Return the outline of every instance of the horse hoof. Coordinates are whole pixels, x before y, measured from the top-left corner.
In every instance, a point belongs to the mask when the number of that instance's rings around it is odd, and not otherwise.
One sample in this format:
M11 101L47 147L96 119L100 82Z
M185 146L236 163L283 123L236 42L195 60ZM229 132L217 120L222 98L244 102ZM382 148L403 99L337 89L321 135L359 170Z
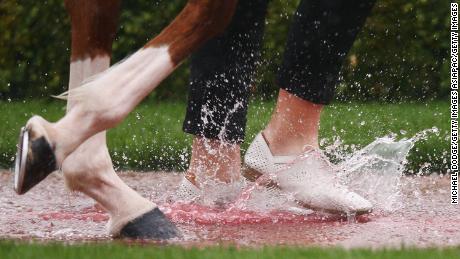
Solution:
M180 236L178 229L157 207L133 220L123 227L120 232L119 237L123 238L140 239L147 239L164 240Z
M20 132L19 139L19 143L17 147L17 151L14 174L14 189L18 195L24 194L44 179L51 173L57 169L56 164L56 158L53 150L50 144L43 134L41 135L34 132L36 134L29 134L32 129L23 127ZM34 139L30 136L34 136Z

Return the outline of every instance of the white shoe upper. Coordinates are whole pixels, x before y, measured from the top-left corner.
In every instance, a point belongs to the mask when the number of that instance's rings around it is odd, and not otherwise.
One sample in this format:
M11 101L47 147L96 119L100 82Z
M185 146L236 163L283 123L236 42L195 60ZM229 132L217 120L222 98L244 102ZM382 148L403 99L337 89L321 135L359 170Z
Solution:
M273 174L279 171L287 168L287 166L296 160L297 156L273 156L266 141L260 132L255 138L249 147L245 155L244 160L245 165L258 172L262 174Z
M180 184L175 193L175 200L183 202L190 202L195 201L199 198L201 194L201 190L190 182L187 178L183 177Z
M277 183L280 188L293 194L296 200L308 207L331 212L359 213L371 211L373 206L369 201L357 194L351 191L345 186L339 183L333 167L325 156L318 150L312 147L308 148L304 153L298 156L273 156L263 136L260 132L251 144L246 153L244 160L247 167L261 174L268 175L271 179Z

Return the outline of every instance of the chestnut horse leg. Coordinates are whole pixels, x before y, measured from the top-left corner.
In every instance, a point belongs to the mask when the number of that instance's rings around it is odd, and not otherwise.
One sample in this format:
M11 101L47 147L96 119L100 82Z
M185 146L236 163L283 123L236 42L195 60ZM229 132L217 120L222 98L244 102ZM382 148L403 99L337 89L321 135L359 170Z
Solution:
M117 235L122 226L131 220L151 210L155 207L153 203L142 197L123 182L115 172L106 145L106 132L102 131L88 139L63 161L62 168L67 186L73 191L79 191L94 199L106 209L111 217L108 226L110 234ZM110 1L106 0L66 0L65 5L71 19L72 39L69 90L76 89L88 78L107 69L110 65L111 48L117 29L120 4L119 0ZM70 95L66 110L71 110L75 103Z
M170 25L165 28L160 34L150 41L146 45L124 61L119 64L113 66L93 79L88 81L80 87L70 90L68 98L72 105L72 109L62 119L55 123L50 123L39 117L32 117L27 124L27 128L35 128L35 136L45 136L53 150L58 167L65 158L87 139L99 132L116 126L131 112L144 97L148 94L180 64L191 52L199 47L205 41L218 33L222 32L231 19L237 0L222 1L212 0L189 0L186 6Z
M70 109L62 119L55 123L50 123L38 116L31 118L26 125L27 141L28 147L26 159L20 163L17 172L24 173L27 180L32 181L33 186L61 165L71 169L79 166L70 161L68 165L63 165L64 160L82 144L94 135L119 124L135 107L150 92L165 78L193 51L208 39L223 31L231 19L237 0L222 1L214 0L189 0L186 6L170 25L138 51L121 63L111 67L94 78L83 83L81 87L70 89L67 96ZM72 176L70 171L66 175L68 185L72 188L81 190L101 203L110 212L112 233L136 237L170 237L177 234L157 208L141 216L137 211L148 210L155 205L143 199L125 185L116 177L109 163L110 159L104 145L105 159L101 159L101 167L109 171L102 170L97 173L76 173ZM145 232L146 225L159 224L153 232ZM127 216L122 214L128 208ZM81 153L89 153L85 149Z

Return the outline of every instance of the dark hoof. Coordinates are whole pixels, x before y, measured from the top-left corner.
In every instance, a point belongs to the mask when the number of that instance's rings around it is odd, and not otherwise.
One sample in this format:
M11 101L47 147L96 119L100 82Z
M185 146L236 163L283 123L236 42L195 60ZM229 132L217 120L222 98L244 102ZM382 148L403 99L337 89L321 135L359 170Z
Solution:
M142 215L130 222L125 226L124 226L120 232L120 237L124 238L143 239L150 239L163 240L173 238L179 236L179 231L172 222L168 220L164 214L157 208L156 208Z
M24 194L44 179L51 173L56 170L56 159L53 150L51 146L44 136L39 137L35 139L30 139L29 130L23 127L20 133L15 164L15 169L14 188L17 194Z

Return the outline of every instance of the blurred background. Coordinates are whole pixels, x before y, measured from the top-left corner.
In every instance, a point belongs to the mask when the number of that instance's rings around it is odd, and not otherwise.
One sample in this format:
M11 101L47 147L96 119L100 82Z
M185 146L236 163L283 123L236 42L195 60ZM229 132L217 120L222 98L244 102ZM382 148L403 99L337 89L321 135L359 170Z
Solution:
M421 100L437 98L446 98L449 93L449 66L447 57L449 52L448 37L449 16L448 1L409 0L405 1L391 0L379 0L376 5L364 28L350 53L342 71L343 81L339 88L337 100L373 100L386 101L409 100ZM67 88L70 50L70 28L69 19L63 5L64 0L32 1L2 0L0 4L0 98L7 99L39 98L61 93ZM185 0L154 1L150 0L122 0L123 7L118 34L113 47L114 53L114 61L118 61L144 44L168 24L184 5ZM273 76L282 55L290 19L299 1L289 1L273 0L270 5L266 22L266 32L264 42L264 57L256 83L255 94L274 94ZM184 99L187 91L188 66L184 65L162 84L168 87L160 87L150 98L165 98Z
M448 166L445 157L447 150L448 119L447 102L450 84L449 67L449 1L407 0L382 0L378 1L347 58L341 72L342 79L338 89L335 102L324 115L335 114L330 123L323 127L325 139L322 146L335 142L337 134L346 144L362 146L379 136L390 133L413 134L424 128L437 127L442 133L430 144L418 146L413 156L416 160L411 167L415 173L430 165L429 171L446 172ZM14 158L16 135L21 124L33 113L43 114L56 119L63 114L64 103L57 104L49 97L67 90L70 50L70 22L61 0L32 1L28 0L0 0L0 96L1 118L5 123L0 138L0 167L9 168ZM111 153L117 166L130 168L180 170L186 168L189 152L190 136L179 135L185 107L189 69L186 62L143 102L147 107L142 107L118 129L109 134ZM291 17L299 1L272 0L269 6L264 42L263 57L253 89L253 98L257 104L249 114L248 142L260 128L250 118L267 121L277 89L273 83L275 72L280 62ZM113 48L113 62L117 62L143 45L169 23L184 5L186 0L153 1L147 0L123 0L118 33ZM349 116L334 112L348 109L350 114L368 109L367 120L359 120L360 126L355 131L341 132L339 125L332 123L337 116ZM412 108L421 107L399 118L395 125L390 123L396 113ZM427 110L432 112L418 126L417 121ZM159 105L155 115L148 111L150 104ZM25 102L29 104L18 119L17 114ZM150 118L154 118L149 122L139 122L139 118ZM145 137L146 131L153 136L147 141ZM409 107L397 105L402 103L414 105ZM161 118L163 109L168 116ZM154 119L161 120L160 128ZM358 121L356 117L350 117L350 121ZM351 125L343 124L341 128L345 129ZM374 119L381 112L379 121ZM352 137L358 131L363 134ZM132 129L122 132L123 127ZM381 111L383 106L389 109ZM413 119L408 124L407 118ZM391 124L389 128L380 129Z

